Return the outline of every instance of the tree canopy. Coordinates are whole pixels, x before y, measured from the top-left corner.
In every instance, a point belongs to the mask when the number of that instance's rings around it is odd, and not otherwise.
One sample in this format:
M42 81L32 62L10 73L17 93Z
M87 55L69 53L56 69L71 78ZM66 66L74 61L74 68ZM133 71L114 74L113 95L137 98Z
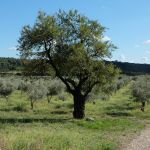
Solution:
M132 89L133 87L132 93L135 98L135 101L140 102L141 102L142 106L141 104L141 111L144 111L145 107L145 103L150 101L150 77L148 76L140 76L142 77L138 77L137 80L136 82L135 80L135 84L134 82Z
M84 118L84 106L86 99L88 95L92 90L95 85L99 84L102 86L111 81L118 71L114 67L112 64L107 64L103 61L107 58L110 58L112 52L116 47L109 41L104 41L104 36L105 28L99 22L95 20L91 20L84 16L79 14L79 12L75 10L71 10L68 12L60 11L54 15L50 16L43 12L39 12L39 14L36 20L34 25L32 27L28 25L23 27L19 40L19 44L18 49L22 58L29 59L34 59L41 60L53 68L56 76L66 85L68 92L72 94L74 98L74 112L73 114L75 118Z

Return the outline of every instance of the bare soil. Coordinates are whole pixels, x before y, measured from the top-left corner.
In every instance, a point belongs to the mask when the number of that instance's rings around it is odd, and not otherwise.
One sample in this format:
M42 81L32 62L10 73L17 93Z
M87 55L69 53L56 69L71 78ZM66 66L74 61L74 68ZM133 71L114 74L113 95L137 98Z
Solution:
M150 150L150 126L147 127L147 128L140 133L140 135L139 135L129 143L127 147L124 149L122 150Z

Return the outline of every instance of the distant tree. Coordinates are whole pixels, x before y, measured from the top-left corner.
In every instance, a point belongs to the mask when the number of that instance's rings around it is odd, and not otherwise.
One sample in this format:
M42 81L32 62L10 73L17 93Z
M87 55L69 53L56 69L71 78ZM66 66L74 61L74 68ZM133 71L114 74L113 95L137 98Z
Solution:
M139 102L141 102L141 111L143 111L144 113L145 107L146 102L150 102L150 77L141 77L143 78L139 78L138 81L136 81L133 85L133 92L132 90L133 96L134 96L136 101Z
M21 69L22 65L22 63L20 59L12 58L10 58L0 57L0 71L3 72L16 70Z
M20 53L21 58L26 59L34 59L34 58L45 61L52 67L54 71L56 76L66 85L67 91L73 95L74 103L74 109L73 114L74 118L79 119L84 118L85 103L87 98L89 94L92 90L94 86L98 84L102 86L109 82L111 82L118 71L114 67L112 64L105 64L104 59L111 57L111 53L116 47L109 41L104 41L104 34L105 28L98 23L98 21L88 19L88 18L79 14L76 10L74 11L70 10L69 12L61 11L54 15L50 16L42 12L40 12L33 27L29 26L24 26L21 33L21 37L19 39L19 44L18 49Z
M31 104L31 109L35 108L34 107L34 103L39 100L40 100L46 96L47 92L47 88L46 87L42 82L36 81L37 82L33 82L28 88L27 94L28 94Z
M49 83L48 81L47 88L47 97L48 103L50 103L52 96L56 95L62 92L63 88L63 85L59 82L61 81L55 80L53 80Z
M18 88L18 90L22 91L21 92L21 96L23 92L27 92L29 87L30 87L31 83L28 81L26 81L22 80L19 85Z
M51 68L50 68L48 63L44 60L36 59L32 59L34 60L22 60L24 67L22 70L23 75L30 76L44 76L53 75L53 72Z
M58 96L59 100L65 101L66 99L66 97L64 93L62 92L63 93L59 93Z
M0 80L0 95L6 98L6 100L8 100L8 96L13 92L13 88L14 89L12 84L11 83L11 82L3 80Z

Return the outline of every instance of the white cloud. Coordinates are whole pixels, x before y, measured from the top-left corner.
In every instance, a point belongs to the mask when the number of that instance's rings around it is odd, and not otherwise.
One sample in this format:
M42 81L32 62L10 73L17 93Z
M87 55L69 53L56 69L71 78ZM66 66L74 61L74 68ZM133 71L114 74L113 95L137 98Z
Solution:
M145 54L150 55L150 50L145 52L147 53Z
M144 57L141 59L142 63L148 63L148 57Z
M111 38L107 36L104 36L102 40L105 41L111 41Z
M98 36L96 37L94 34L93 37L97 40L104 42L111 41L111 38L107 36L102 37L102 38Z
M126 61L126 58L124 54L121 54L119 58L119 60L123 62Z
M16 51L18 49L15 47L9 47L8 50L11 50Z
M150 44L150 40L145 40L147 41L144 41L145 44Z
M135 63L134 59L130 59L129 62L131 63Z

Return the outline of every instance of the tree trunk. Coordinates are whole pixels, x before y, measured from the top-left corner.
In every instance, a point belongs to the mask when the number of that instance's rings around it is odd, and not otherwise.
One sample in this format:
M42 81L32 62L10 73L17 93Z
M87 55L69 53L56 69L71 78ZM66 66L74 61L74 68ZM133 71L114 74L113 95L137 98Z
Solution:
M77 94L75 95L74 96L74 106L73 117L76 119L83 119L85 116L85 112L84 114L85 108L85 100L83 96L78 94Z
M141 109L142 112L144 112L145 104L145 102L142 102Z
M50 98L47 94L47 99L48 103L50 103L52 96L51 94Z
M33 100L31 100L31 108L33 111Z
M22 99L23 92L21 89L21 97Z
M5 96L6 101L8 102L8 96Z

